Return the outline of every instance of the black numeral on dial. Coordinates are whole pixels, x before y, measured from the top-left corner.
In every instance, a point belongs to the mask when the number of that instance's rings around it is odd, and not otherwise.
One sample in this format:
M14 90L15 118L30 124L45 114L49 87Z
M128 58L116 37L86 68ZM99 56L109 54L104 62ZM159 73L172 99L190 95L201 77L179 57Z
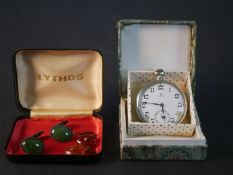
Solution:
M147 122L149 119L149 112L145 112L144 118Z
M145 108L145 104L148 102L143 102L142 101L141 108Z
M163 90L164 89L164 85L163 84L159 84L158 86L158 90Z
M154 88L150 88L150 92L152 93L156 92L154 90Z
M182 107L184 105L180 102L178 102L178 107Z
M149 95L148 94L144 94L143 98L145 99L149 99Z
M170 118L170 122L174 123L174 118Z
M174 94L175 98L175 99L179 99L179 94Z

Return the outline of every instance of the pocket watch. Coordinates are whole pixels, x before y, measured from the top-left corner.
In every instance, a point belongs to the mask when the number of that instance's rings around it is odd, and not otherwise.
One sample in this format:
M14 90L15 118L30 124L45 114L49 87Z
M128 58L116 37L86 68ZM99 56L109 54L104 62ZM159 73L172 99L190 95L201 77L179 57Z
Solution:
M142 122L155 123L164 124L175 123L173 124L181 123L185 117L187 112L187 102L185 94L173 83L168 81L163 80L164 72L162 69L159 69L154 72L157 77L156 81L152 83L148 86L140 90L137 96L136 102L137 112L139 117Z

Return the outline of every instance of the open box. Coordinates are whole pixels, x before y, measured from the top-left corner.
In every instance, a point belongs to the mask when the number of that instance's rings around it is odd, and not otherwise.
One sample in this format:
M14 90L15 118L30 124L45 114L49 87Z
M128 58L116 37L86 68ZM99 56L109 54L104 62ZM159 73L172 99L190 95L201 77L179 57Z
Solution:
M206 157L207 146L205 137L202 132L197 112L193 98L195 85L195 57L196 35L196 24L192 21L167 21L145 20L121 20L118 24L118 50L120 69L120 93L121 97L119 109L120 134L121 159L142 160L204 160ZM165 134L159 134L153 131L154 135L150 132L145 124L140 123L136 129L138 123L134 121L137 114L130 108L135 104L131 101L132 90L128 89L132 84L132 74L139 74L143 72L151 74L152 71L158 69L162 69L166 72L181 73L185 73L188 78L187 94L189 98L189 104L191 118L190 122L194 130L191 136L186 135L180 136L167 133L166 132L170 126L164 128ZM136 89L140 89L141 86L137 84ZM140 131L137 133L134 131Z
M149 135L147 136L156 135L181 136L192 136L194 132L196 125L194 106L194 103L191 95L192 93L190 80L190 76L189 72L165 72L163 79L164 80L172 83L179 87L182 91L186 97L188 106L187 107L187 113L182 122L177 124L173 123L164 124L158 123L149 123L141 121L138 116L138 112L136 109L136 101L137 95L142 88L150 84L155 81L154 71L128 71L127 104L127 122L128 134L138 136Z
M6 147L6 154L8 158L13 161L22 162L74 162L93 161L100 158L102 147L102 138L103 122L102 117L95 114L101 109L102 103L102 57L97 51L89 50L20 50L15 55L14 62L15 67L16 87L17 99L19 106L25 113L24 117L19 117L15 122L13 129ZM95 154L89 155L65 155L65 149L69 146L77 144L75 135L84 132L92 132L98 137L100 141L99 145L95 149ZM45 131L40 138L43 142L45 146L43 154L37 155L24 154L20 146L21 141L26 138L31 136L40 130ZM65 120L68 121L67 125L74 133L71 141L63 143L58 142L50 137L50 131L53 126Z

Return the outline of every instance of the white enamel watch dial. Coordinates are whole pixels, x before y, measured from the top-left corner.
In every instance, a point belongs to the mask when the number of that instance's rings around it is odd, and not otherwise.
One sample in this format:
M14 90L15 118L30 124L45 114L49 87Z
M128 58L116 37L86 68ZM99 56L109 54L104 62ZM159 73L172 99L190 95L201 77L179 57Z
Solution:
M181 123L184 118L186 114L187 110L187 104L185 96L183 92L175 85L169 82L161 80L161 76L158 76L158 78L156 82L143 89L138 93L137 100L137 111L139 116L141 120L145 122L156 123L164 124L175 123Z

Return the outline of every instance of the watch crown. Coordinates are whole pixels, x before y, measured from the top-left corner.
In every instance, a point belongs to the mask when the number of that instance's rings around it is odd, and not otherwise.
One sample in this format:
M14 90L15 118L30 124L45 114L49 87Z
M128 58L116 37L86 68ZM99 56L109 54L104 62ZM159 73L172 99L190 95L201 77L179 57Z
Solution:
M156 71L155 69L154 75L158 76L157 77L157 80L162 80L164 75L165 75L165 73L163 69L157 69Z

